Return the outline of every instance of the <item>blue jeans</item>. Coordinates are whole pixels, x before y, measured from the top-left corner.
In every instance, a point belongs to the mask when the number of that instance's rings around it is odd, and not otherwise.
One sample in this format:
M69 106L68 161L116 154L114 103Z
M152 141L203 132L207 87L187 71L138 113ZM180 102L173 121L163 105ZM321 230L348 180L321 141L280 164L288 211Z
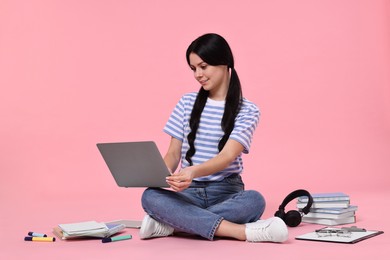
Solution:
M252 190L245 191L241 176L237 175L231 177L228 177L221 181L205 182L193 181L189 188L181 192L176 192L169 190L158 188L147 188L142 195L142 205L146 213L158 221L169 225L178 231L199 235L213 241L215 232L222 220L225 220L236 223L241 224L257 221L263 213L265 208L265 201L263 197L259 192Z

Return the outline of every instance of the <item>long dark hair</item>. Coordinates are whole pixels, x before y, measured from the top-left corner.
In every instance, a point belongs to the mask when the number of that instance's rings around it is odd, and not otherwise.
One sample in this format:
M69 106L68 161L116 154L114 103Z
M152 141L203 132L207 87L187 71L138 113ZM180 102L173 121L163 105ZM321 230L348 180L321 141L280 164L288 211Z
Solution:
M212 66L225 65L231 70L229 86L226 98L225 107L221 125L224 135L217 146L220 152L226 143L234 127L234 121L241 107L242 99L242 93L240 81L234 66L234 58L230 47L226 40L221 35L210 33L201 36L191 43L186 52L186 57L188 65L190 65L189 57L191 53L197 54L203 61ZM187 139L190 147L186 154L186 159L192 166L193 164L191 158L195 153L195 148L194 144L200 120L201 115L210 92L205 90L201 87L195 101L190 120L190 124L191 132L188 134Z

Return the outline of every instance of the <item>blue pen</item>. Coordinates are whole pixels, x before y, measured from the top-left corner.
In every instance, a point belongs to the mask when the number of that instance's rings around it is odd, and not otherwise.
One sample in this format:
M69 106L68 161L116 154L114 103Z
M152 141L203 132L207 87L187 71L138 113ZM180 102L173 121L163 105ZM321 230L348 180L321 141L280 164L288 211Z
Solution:
M102 243L105 243L118 241L130 239L133 237L130 235L122 235L124 236L119 236L104 238L102 239Z
M33 232L28 232L28 235L34 237L48 237L46 236L48 235L39 233Z

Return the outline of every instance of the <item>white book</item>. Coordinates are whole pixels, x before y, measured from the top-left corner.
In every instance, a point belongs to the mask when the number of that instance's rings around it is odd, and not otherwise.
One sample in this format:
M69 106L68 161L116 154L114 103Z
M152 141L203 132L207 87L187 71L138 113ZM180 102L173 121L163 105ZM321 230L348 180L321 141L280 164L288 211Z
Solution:
M356 221L355 216L341 219L323 219L311 218L304 216L302 218L302 222L307 223L318 224L322 225L331 226L347 224L355 223Z
M321 218L330 219L341 219L349 217L355 216L355 212L351 211L350 212L346 212L341 214L323 213L321 213L309 212L309 213L305 215L305 217L312 218L323 219Z
M100 233L108 231L108 230L107 226L103 223L99 223L95 221L85 221L87 222L82 222L63 224L59 224L59 226L62 230L64 232L70 235L81 235L87 233Z
M348 208L350 204L350 202L348 201L335 201L331 202L314 202L311 207L311 208L315 209L320 208ZM300 209L301 209L307 206L307 203L301 202L297 202L297 208Z
M358 207L353 205L348 206L350 207L344 208L311 208L310 211L312 213L325 213L338 214L342 214L348 212L354 211L355 212L357 211Z
M347 194L340 192L335 192L331 193L315 193L311 194L312 197L314 202L331 201L341 201L350 200L349 194L348 196ZM298 198L299 203L300 202L306 202L308 201L308 197L304 196L302 196Z

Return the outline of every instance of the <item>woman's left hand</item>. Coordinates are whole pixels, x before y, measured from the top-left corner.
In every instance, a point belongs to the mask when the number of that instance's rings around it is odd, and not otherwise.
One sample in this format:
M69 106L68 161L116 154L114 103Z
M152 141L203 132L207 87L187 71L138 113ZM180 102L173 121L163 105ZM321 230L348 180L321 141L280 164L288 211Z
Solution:
M192 173L191 168L193 167L188 167L186 168L181 170L180 172L174 173L170 176L166 177L166 181L170 186L173 190L177 192L182 191L188 188L192 182L193 176L192 178Z

